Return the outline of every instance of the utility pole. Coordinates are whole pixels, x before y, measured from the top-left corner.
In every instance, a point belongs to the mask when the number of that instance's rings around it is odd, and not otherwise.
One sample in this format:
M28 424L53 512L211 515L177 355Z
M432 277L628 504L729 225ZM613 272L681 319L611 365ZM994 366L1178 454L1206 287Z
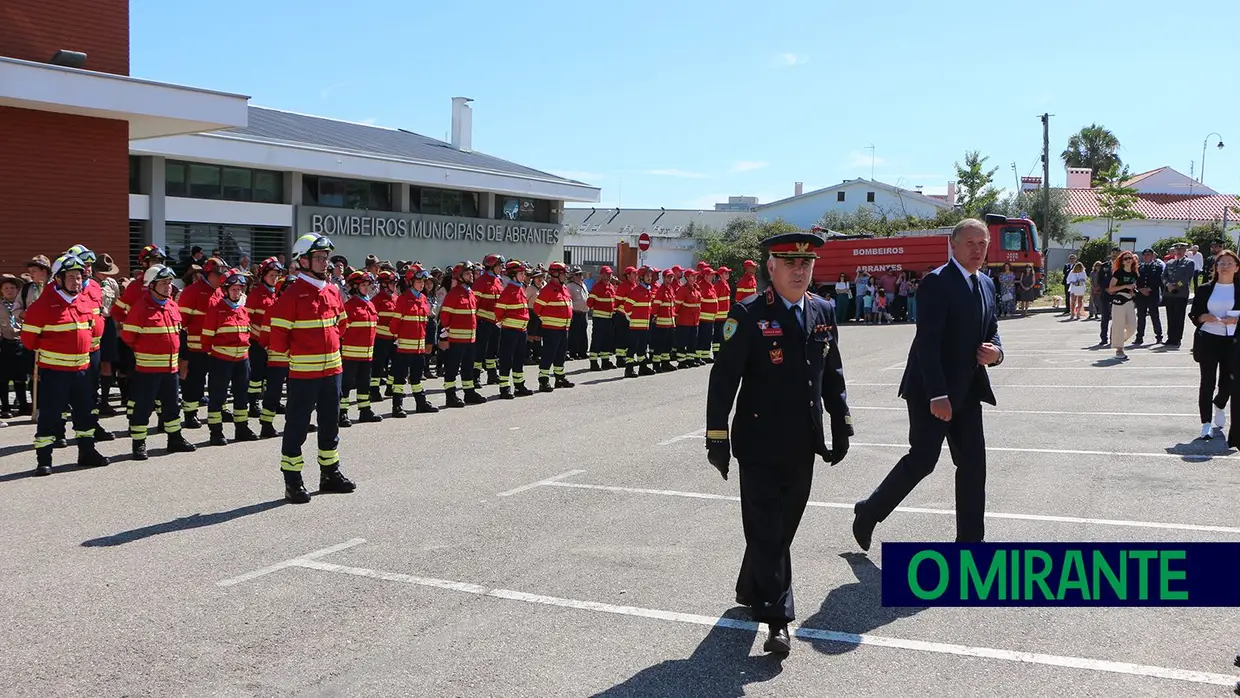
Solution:
M1021 192L1021 180L1017 168L1016 162L1011 162L1011 168L1013 172L1016 183L1016 192L1018 196Z
M1050 213L1049 159L1050 155L1049 146L1049 113L1044 113L1041 117L1043 129L1043 151L1042 155L1043 167L1043 224L1044 228L1041 232L1042 240L1042 250L1044 261L1049 249L1049 237L1048 232Z

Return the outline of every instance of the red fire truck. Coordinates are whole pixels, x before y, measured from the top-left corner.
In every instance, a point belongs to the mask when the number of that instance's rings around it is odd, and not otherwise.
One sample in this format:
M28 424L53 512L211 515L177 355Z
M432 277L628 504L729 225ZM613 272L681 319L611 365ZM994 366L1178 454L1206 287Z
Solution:
M946 263L950 256L949 240L951 227L898 233L890 237L876 237L869 235L828 235L814 269L814 284L827 284L837 282L843 272L849 281L854 281L859 268L871 274L886 271L902 272L911 271L921 275ZM1010 218L992 213L985 220L990 232L991 240L988 252L987 266L996 270L1009 262L1017 275L1026 264L1033 264L1040 287L1045 271L1037 231L1033 222L1026 218ZM827 232L815 226L815 233Z

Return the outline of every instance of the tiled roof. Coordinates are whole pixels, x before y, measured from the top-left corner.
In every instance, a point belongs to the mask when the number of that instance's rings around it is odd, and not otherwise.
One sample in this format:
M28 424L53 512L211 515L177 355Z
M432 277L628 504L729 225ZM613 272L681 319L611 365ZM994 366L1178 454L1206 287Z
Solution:
M949 208L945 195L941 198L916 192L875 180L869 180L862 178L857 178L850 180L846 180L841 183L796 195L757 206L756 210L760 211L785 204L790 201L817 196L859 183L872 187L883 189L902 197L907 197L913 200L921 200L939 207Z
M1240 220L1240 202L1235 195L1206 195L1140 194L1135 197L1134 208L1149 219L1197 221L1206 221L1223 218L1224 209L1229 210L1228 217ZM1067 189L1069 211L1074 216L1100 216L1096 189Z
M463 152L444 142L404 130L299 114L261 107L249 106L248 126L216 132L225 135L237 135L251 140L319 146L367 154L459 166L499 173L570 183L584 184L478 152Z
M599 209L580 207L566 207L563 214L563 222L570 234L636 234L647 232L653 237L678 237L690 223L714 228L719 231L736 218L754 219L757 215L753 212L676 209Z
M1130 178L1124 181L1124 186L1131 187L1135 184L1148 177L1171 168L1164 166L1155 169L1130 176Z

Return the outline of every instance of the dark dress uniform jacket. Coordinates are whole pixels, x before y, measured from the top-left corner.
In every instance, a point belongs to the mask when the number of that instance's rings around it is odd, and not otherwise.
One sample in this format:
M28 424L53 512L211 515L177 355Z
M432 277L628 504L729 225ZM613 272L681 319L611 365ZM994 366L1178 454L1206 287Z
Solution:
M734 399L737 406L730 437L733 455L741 462L781 461L786 456L829 455L823 431L823 408L838 427L853 435L838 340L833 302L809 293L804 299L805 332L801 328L792 312L769 287L765 293L753 296L731 307L724 329L723 340L710 375L707 408L707 436L725 433Z

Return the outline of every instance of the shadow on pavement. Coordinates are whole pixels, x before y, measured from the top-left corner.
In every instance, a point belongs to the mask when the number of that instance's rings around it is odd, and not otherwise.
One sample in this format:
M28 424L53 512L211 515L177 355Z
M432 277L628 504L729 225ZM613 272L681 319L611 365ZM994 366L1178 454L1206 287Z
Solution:
M1211 460L1216 457L1222 457L1231 456L1237 452L1227 444L1226 436L1215 436L1210 439L1196 439L1190 442L1177 444L1165 449L1166 453L1180 456L1184 462L1202 462Z
M265 511L288 504L287 500L280 499L254 504L227 511L208 514L196 514L111 535L88 540L81 543L81 547L106 547L115 546L163 534L218 524Z
M881 596L881 570L863 553L850 552L840 554L849 564L858 581L832 590L823 601L819 611L805 620L801 627L833 631L852 634L864 634L903 618L922 612L927 607L883 607ZM808 641L819 652L830 655L844 654L853 651L859 645L852 643L813 639Z
M768 681L782 673L782 664L778 655L750 656L757 629L738 629L716 624L688 658L667 660L643 670L624 682L594 695L609 698L627 697L642 698L658 697L709 696L713 698L739 697L746 695L745 685ZM738 607L729 610L722 617L739 620L749 620L748 610Z

